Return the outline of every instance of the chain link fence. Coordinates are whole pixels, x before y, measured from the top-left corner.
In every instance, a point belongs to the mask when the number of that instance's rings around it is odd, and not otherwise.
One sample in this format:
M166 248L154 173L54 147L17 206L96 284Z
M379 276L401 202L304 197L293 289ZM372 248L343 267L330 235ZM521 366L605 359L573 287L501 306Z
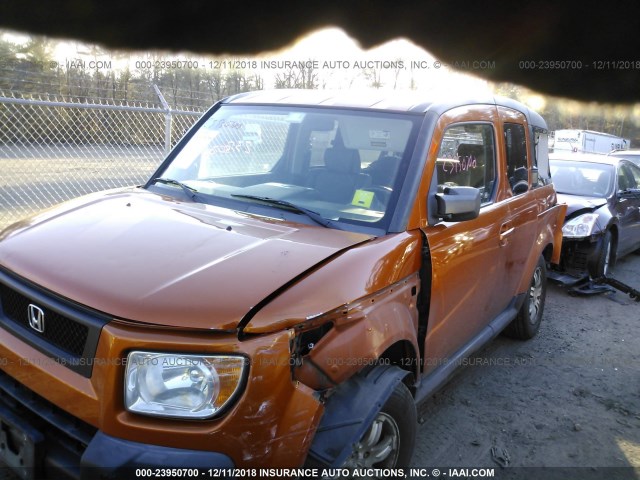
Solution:
M38 98L22 98L19 94L0 92L0 229L38 211L74 197L101 190L143 183L158 166L168 151L202 114L204 110L187 109L183 110L170 108L156 87L161 105L106 104L79 103L56 97Z

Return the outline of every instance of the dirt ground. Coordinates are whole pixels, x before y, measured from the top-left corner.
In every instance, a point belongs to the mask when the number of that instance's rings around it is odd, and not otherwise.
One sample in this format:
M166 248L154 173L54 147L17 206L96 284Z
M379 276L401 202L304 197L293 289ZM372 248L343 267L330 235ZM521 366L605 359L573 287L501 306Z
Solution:
M421 415L424 422L419 428L413 464L417 467L460 468L495 468L495 478L640 479L640 305L621 292L587 297L571 297L560 287L549 284L543 322L538 337L526 342L516 341L500 336L470 360L445 387L428 404ZM614 277L640 290L640 255L631 255L619 261L614 271ZM518 467L569 467L547 469Z
M467 478L586 480L640 480L640 305L621 292L590 297L573 297L557 286L549 285L543 323L537 337L527 343L499 337L471 359L441 391L434 396L421 413L424 423L419 425L413 467L425 470L425 474L414 478L437 478L432 474L434 467L440 470L440 478L458 477ZM620 261L615 270L615 277L640 289L640 255L631 255ZM0 467L0 480L16 479L5 469ZM485 471L474 477L473 469L494 469L493 475Z

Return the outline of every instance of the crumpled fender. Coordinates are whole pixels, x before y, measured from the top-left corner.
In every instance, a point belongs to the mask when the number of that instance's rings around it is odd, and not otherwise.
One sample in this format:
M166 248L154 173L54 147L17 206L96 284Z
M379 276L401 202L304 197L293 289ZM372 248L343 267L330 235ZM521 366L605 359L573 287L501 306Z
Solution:
M567 210L567 204L558 204L553 208L557 209L556 215L555 228L553 232L553 253L551 257L551 263L555 264L559 264L561 252L563 235L562 230Z
M307 462L311 461L321 468L338 468L342 466L352 451L352 445L360 440L375 417L380 411L396 387L410 372L393 365L381 365L371 369L358 373L346 382L337 387L328 399L323 416L318 427L309 452Z

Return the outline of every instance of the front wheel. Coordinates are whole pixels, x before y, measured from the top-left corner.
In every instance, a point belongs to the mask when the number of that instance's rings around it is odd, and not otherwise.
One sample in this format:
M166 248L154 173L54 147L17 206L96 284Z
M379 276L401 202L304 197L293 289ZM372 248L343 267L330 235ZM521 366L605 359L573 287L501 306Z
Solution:
M608 275L613 265L613 261L615 257L615 252L613 244L613 239L611 231L607 230L604 234L600 242L596 254L596 258L593 264L589 266L589 273L592 278L595 279Z
M416 409L412 395L403 383L399 383L391 395L360 440L354 444L352 453L345 463L342 468L350 470L369 469L408 468L413 453L417 424L417 418Z
M545 303L547 283L546 268L546 263L544 257L540 256L533 273L530 285L523 304L514 320L505 328L504 334L510 337L524 340L532 338L536 335L539 329L542 318Z

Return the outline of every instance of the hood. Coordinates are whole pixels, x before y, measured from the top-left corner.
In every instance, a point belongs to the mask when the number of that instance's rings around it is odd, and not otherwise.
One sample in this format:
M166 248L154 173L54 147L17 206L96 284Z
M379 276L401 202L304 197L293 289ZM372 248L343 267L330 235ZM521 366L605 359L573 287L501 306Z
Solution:
M29 280L64 297L119 318L159 325L226 330L234 329L247 312L280 287L337 252L372 238L367 235L305 225L252 215L198 203L184 203L140 189L131 189L94 195L73 202L4 232L0 244L0 265Z
M557 194L558 203L567 203L567 210L566 217L570 217L575 212L581 210L589 211L591 212L607 204L607 198L590 197L562 194Z

